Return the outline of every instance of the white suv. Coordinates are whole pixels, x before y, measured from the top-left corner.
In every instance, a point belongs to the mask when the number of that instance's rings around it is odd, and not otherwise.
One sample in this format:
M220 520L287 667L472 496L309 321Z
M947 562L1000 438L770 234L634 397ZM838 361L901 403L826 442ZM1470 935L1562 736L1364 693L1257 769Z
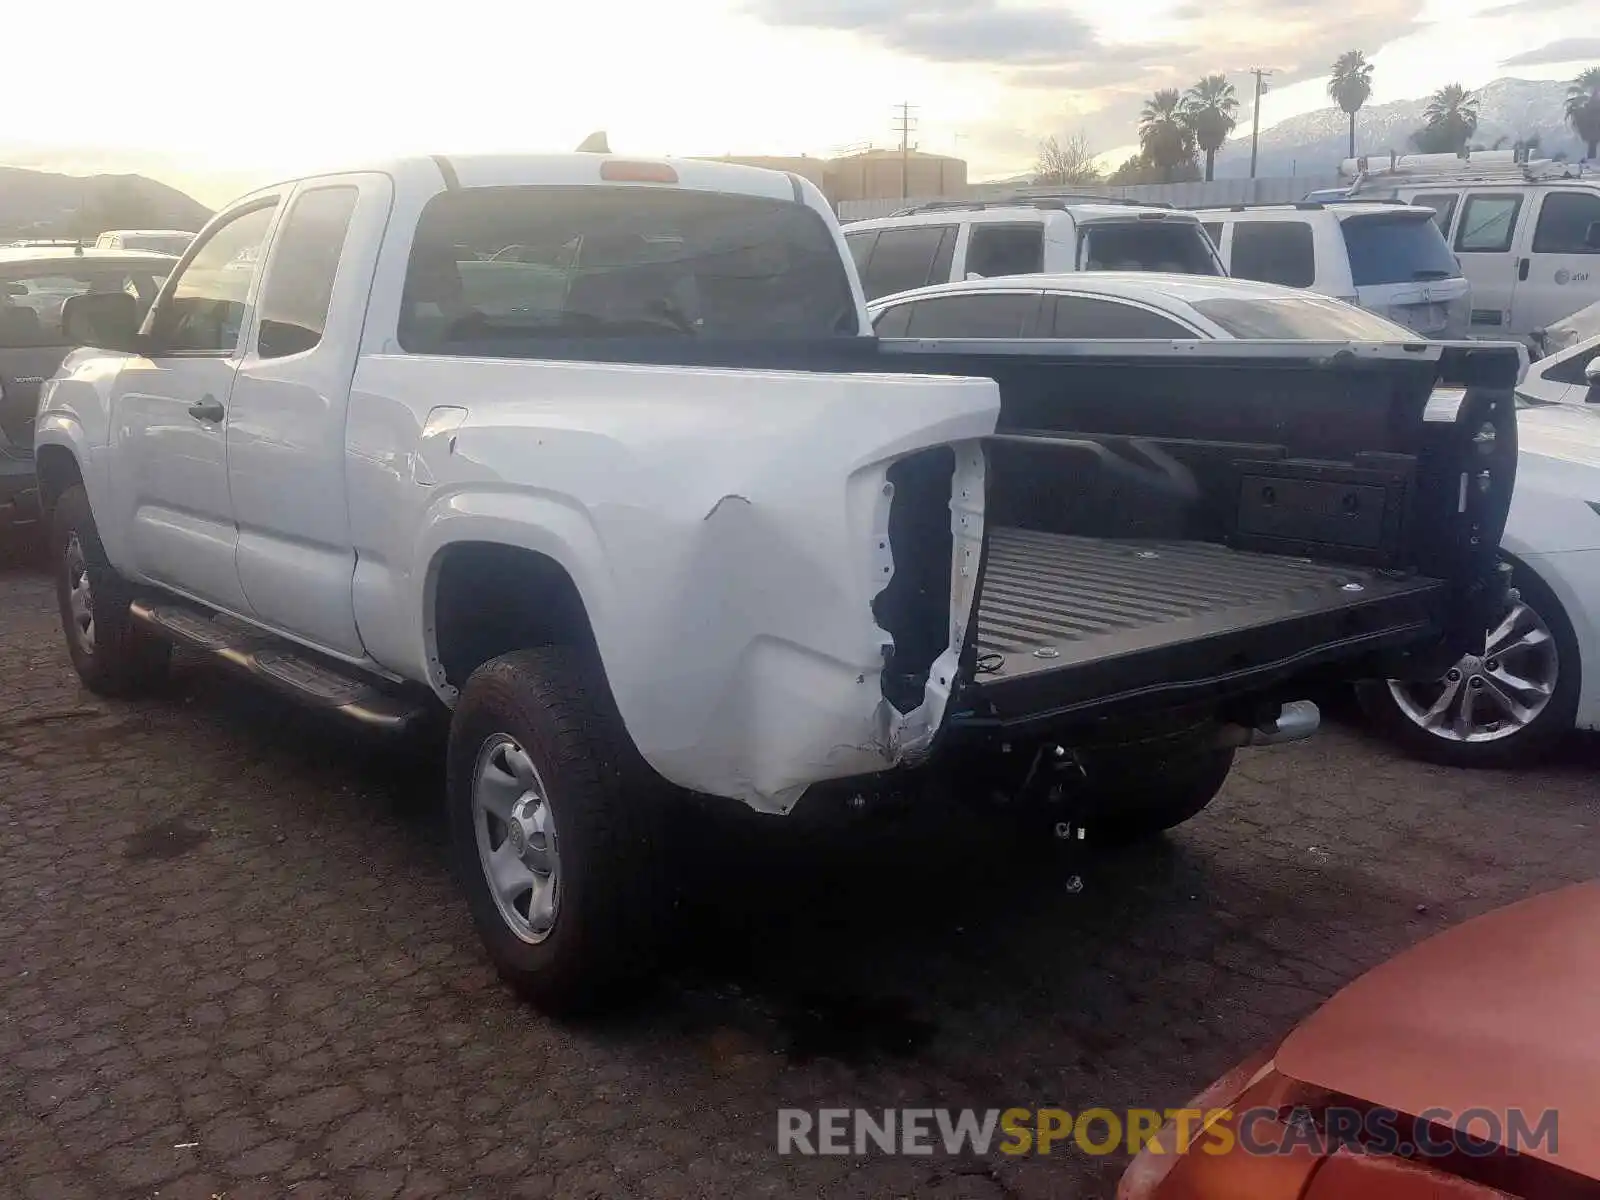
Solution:
M1217 246L1229 276L1312 290L1368 309L1432 339L1466 338L1471 314L1471 287L1428 210L1386 202L1327 204L1305 201L1291 204L1200 210L1197 215Z
M849 223L842 228L869 300L920 287L959 280L1044 273L1057 274L1093 270L1151 271L1212 276L1225 274L1212 245L1193 213L1101 197L1029 196L993 201L933 201L890 216Z

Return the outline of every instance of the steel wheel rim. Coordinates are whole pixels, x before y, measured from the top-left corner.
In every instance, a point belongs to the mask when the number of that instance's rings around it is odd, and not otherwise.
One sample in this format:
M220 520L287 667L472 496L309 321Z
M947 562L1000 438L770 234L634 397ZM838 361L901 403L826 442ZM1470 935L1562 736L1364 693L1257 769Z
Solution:
M516 937L533 945L544 941L554 929L560 898L560 874L556 828L544 782L532 760L512 736L497 733L485 740L478 753L472 779L472 816L481 870L503 921Z
M95 629L92 585L89 577L87 561L78 532L70 533L64 553L67 576L69 609L71 616L69 631L81 653L92 654L95 647Z
M1496 741L1517 734L1538 719L1551 703L1560 672L1555 639L1545 620L1527 603L1519 601L1499 626L1486 635L1482 654L1465 654L1445 676L1426 685L1389 680L1388 688L1400 711L1419 728L1443 740L1472 744Z

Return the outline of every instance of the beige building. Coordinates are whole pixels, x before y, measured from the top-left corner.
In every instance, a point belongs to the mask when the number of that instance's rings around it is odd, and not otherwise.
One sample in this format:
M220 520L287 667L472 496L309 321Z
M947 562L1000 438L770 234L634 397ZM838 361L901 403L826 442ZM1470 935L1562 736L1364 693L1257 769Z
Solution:
M835 207L842 201L898 198L904 196L923 198L966 195L967 188L967 165L964 160L912 150L903 156L899 149L871 149L837 158L727 155L715 160L795 173L815 184Z

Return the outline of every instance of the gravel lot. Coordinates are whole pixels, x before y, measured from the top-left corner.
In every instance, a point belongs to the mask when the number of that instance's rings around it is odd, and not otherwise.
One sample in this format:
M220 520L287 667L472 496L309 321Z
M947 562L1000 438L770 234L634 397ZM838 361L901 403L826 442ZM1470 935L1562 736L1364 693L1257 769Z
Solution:
M1577 741L1540 770L1513 775L1455 773L1404 762L1345 723L1298 747L1245 752L1222 798L1174 837L1134 852L1022 867L984 824L962 813L796 849L762 830L718 840L681 865L696 884L693 928L666 978L629 1012L580 1028L553 1024L511 999L486 966L443 866L436 772L411 755L314 721L204 665L180 664L164 697L130 707L81 692L63 651L49 582L34 571L0 572L0 1197L29 1198L595 1197L1108 1197L1124 1161L1067 1150L1032 1159L778 1158L774 1147L778 1106L1172 1106L1367 967L1443 926L1529 893L1600 873L1595 742Z

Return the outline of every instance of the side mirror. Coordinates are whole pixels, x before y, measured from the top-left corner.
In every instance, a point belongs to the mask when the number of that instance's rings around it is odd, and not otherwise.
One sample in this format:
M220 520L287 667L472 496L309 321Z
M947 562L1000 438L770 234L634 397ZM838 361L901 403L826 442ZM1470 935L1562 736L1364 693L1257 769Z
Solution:
M140 352L143 346L139 335L140 317L136 298L124 292L88 293L67 299L62 308L61 327L69 343L76 346L88 346L115 351Z
M1590 360L1585 369L1585 379L1591 387L1600 386L1600 354Z
M28 290L25 284L13 281L4 283L4 294L11 297L21 297L29 294Z
M1591 222L1586 231L1585 244L1589 249L1600 250L1600 221Z

